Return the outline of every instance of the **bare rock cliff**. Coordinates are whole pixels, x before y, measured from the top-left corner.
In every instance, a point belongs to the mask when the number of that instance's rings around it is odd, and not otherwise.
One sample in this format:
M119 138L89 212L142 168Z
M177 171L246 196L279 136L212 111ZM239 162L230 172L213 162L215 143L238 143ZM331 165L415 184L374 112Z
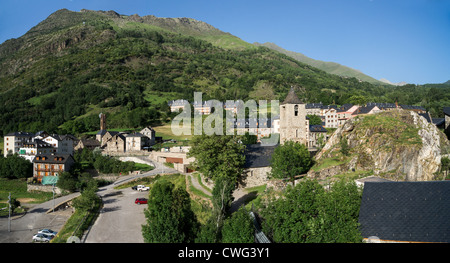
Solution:
M324 178L351 172L356 173L363 171L367 173L394 180L405 181L423 181L434 180L441 165L441 156L447 152L450 144L445 135L432 124L427 122L425 118L412 111L394 110L370 115L360 116L349 120L332 135L324 147L316 156L317 166L321 169L312 169L307 176L318 178ZM348 142L349 153L345 156L341 150L343 140ZM327 166L327 162L333 164Z

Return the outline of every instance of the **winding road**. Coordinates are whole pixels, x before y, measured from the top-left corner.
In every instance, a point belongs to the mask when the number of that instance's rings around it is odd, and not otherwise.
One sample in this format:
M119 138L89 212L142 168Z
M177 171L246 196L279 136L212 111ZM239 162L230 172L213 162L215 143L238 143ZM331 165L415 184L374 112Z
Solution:
M139 159L138 161L149 164L155 167L153 170L142 174L135 174L123 176L112 184L99 188L98 194L102 199L104 205L100 212L99 216L80 241L84 243L144 243L141 229L145 221L144 209L148 206L133 203L135 199L141 197L148 198L148 192L139 192L129 188L117 190L113 188L119 185L143 177L153 176L159 174L168 174L179 173L177 170L167 167L163 164L151 161L148 157L132 157ZM0 218L0 243L28 243L32 242L32 237L39 229L48 228L58 232L64 225L72 213L72 208L65 211L59 211L51 212L54 203L58 204L73 198L79 195L79 193L74 193L44 203L35 205L24 215L14 217L11 221L11 231L8 231L8 217ZM242 201L242 197L245 193L241 190L235 192L235 204L236 210ZM204 190L200 185L196 179L192 177L192 184L198 189Z

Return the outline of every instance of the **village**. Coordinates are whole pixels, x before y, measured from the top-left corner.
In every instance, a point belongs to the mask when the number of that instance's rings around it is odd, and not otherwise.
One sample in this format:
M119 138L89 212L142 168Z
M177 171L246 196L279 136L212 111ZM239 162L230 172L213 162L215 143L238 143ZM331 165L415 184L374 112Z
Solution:
M305 145L312 156L317 153L330 137L349 120L358 116L376 114L392 110L413 111L428 123L442 129L450 129L450 107L444 107L445 118L433 118L423 107L385 103L369 103L365 105L356 105L346 104L341 106L318 103L307 104L302 102L291 89L284 101L279 106L279 113L263 120L236 119L233 126L236 131L256 136L256 144L247 145L245 152L244 183L240 187L256 187L273 183L269 178L271 170L271 157L276 147L288 141L293 141ZM75 152L85 148L100 151L103 155L124 157L129 156L147 156L152 161L163 164L169 164L180 173L187 174L195 172L191 165L195 159L187 154L191 146L154 147L164 141L162 137L156 137L155 128L148 127L132 132L108 131L106 114L100 114L100 129L93 138L79 139L72 135L50 134L44 131L35 133L25 132L14 132L4 135L4 155L16 154L33 163L33 177L36 182L43 182L47 178L56 177L63 172L69 171L75 162L73 156ZM374 202L372 198L396 198L400 195L411 196L412 191L416 193L415 199L426 198L428 209L438 209L442 208L442 196L434 194L449 191L448 182L441 181L441 183L421 182L421 184L397 184L398 188L391 185L375 183L392 181L374 176L357 180L357 184L363 187L368 183L369 187L365 192L367 196L361 202L360 222L363 226L362 233L366 241L373 242L403 242L409 240L406 236L386 238L386 235L401 232L398 222L387 221L384 217L377 218L372 215L378 211L389 211L394 214L398 205L412 206L413 213L418 214L422 208L404 200L390 204ZM419 242L447 242L449 238L438 231L417 230L412 240ZM192 104L194 109L199 115L211 115L214 111L211 103ZM179 112L186 106L190 107L190 103L184 100L168 102L172 112ZM266 138L275 135L279 140L276 145L265 145L261 142ZM237 114L239 102L232 104L226 102L224 110L230 110ZM436 223L427 220L428 215L424 215L423 221L418 219L418 223L427 225ZM432 213L440 214L439 218L446 219L445 214L449 212L445 209L440 212L433 210ZM321 124L309 124L313 115L320 118ZM390 224L395 230L384 231L384 224ZM441 199L441 201L434 202L430 195ZM438 220L438 224L444 223Z
M450 107L444 107L445 118L434 118L421 106L402 105L395 103L368 103L364 105L345 104L340 106L334 105L324 105L320 103L304 103L298 99L292 88L285 100L281 103L279 112L263 119L249 118L242 119L234 118L233 128L239 134L248 134L256 136L257 144L248 148L247 155L252 161L247 163L248 172L261 174L260 169L265 170L262 174L264 178L270 165L269 159L274 147L261 146L262 140L273 135L279 136L279 143L283 144L286 140L292 140L305 144L312 155L320 149L335 130L340 127L348 120L357 116L375 114L380 112L401 109L415 112L440 129L449 129L450 123ZM33 133L20 131L8 133L4 137L4 146L3 153L5 158L8 154L16 154L33 163L33 176L40 182L44 176L56 176L61 172L70 170L74 152L84 148L93 149L101 149L102 154L114 156L149 155L153 161L172 163L179 172L187 172L192 171L189 166L193 159L186 156L190 146L178 146L167 148L161 148L159 152L152 150L155 145L163 143L163 137L155 137L156 133L152 127L147 127L135 132L125 132L111 131L107 129L107 117L102 112L99 116L100 122L100 129L94 138L87 138L79 139L72 135L66 135L50 134L44 131ZM213 104L208 101L202 102L194 101L192 105L195 114L208 115L214 113ZM181 112L184 107L192 107L188 100L173 100L168 102L171 112ZM243 104L241 100L230 103L228 100L224 105L224 110L232 112L236 117ZM320 118L321 124L310 124L309 118L315 116Z

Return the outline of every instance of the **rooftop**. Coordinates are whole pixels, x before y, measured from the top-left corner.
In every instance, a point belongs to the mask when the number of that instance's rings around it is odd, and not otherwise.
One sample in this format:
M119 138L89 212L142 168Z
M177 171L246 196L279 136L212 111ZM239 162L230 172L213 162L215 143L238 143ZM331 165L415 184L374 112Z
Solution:
M359 222L361 225L361 233L364 238L375 236L382 240L398 241L403 242L450 242L450 181L428 181L426 182L366 182L364 187L361 204L359 218Z
M300 99L299 99L295 93L294 89L292 88L291 88L285 99L281 104L303 104Z

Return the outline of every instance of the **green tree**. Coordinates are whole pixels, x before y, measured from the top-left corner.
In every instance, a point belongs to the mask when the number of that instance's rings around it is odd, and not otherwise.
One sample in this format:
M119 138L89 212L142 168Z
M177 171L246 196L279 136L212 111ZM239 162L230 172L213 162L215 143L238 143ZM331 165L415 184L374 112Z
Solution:
M342 179L332 183L329 191L326 192L322 197L321 205L319 210L321 219L320 238L319 242L336 243L357 243L362 242L362 237L359 228L358 217L359 219L359 209L361 200L362 192L358 187L354 181Z
M72 192L76 191L78 182L77 177L68 172L62 172L59 176L58 180L56 184L57 187L67 191Z
M344 156L348 156L350 149L348 143L348 141L346 137L342 137L340 141L340 151Z
M348 182L344 180L334 183L331 187L329 191L325 191L323 187L315 180L307 179L299 182L295 187L289 186L283 194L278 198L271 199L261 213L263 219L263 231L267 235L275 242L280 243L335 243L362 242L362 238L359 230L358 217L361 198L361 192L354 182Z
M308 150L305 145L295 142L291 141L287 141L282 145L276 147L272 156L271 163L272 169L270 173L271 177L281 179L289 179L293 182L295 176L300 175L308 171L311 167L313 163Z
M10 203L11 214L13 215L16 208L20 206L21 205L20 201L19 201L15 198L11 197L11 200L9 201Z
M322 125L322 118L321 120L320 116L314 115L307 115L307 118L309 118L309 124L312 125Z
M174 184L165 180L160 180L155 183L150 192L148 209L144 211L147 223L142 226L142 231L145 242L150 243L182 243L193 242L198 228L198 223L195 215L191 209L189 194L184 189L180 188L175 189Z
M206 176L214 180L220 177L224 176L236 181L243 171L243 166L245 162L244 150L245 146L239 142L239 136L221 135L200 135L198 136L194 136L191 142L192 146L188 154L189 157L195 157L195 161L193 165L197 170L201 172Z
M254 243L254 234L255 230L253 220L250 215L248 211L242 206L238 211L234 212L230 218L225 221L222 230L222 243Z
M33 167L32 163L21 157L16 153L14 154L10 154L5 158L2 156L0 156L0 177L11 179L16 179L32 177L33 175Z
M81 193L81 195L73 200L73 206L77 209L90 212L95 210L95 207L101 202L100 198L96 193L97 189L98 190L96 182L92 179L87 188L86 186L86 188Z

